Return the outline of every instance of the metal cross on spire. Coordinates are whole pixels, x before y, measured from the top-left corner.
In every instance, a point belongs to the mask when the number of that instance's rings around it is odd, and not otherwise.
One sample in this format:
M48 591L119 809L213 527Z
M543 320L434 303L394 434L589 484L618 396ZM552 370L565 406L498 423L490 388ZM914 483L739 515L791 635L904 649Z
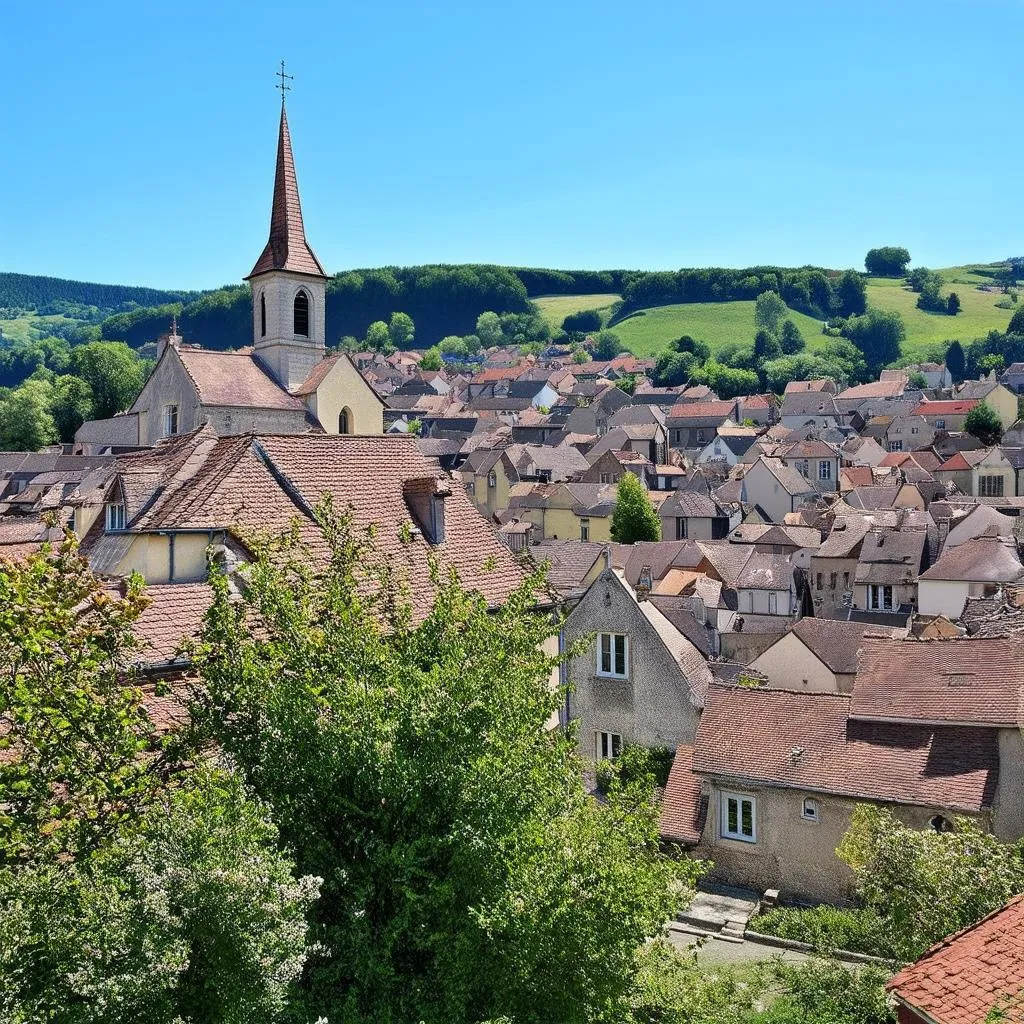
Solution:
M282 59L280 63L280 71L274 74L281 81L274 87L280 89L282 97L282 105L284 105L286 91L290 91L291 87L286 81L294 80L294 76L285 73L285 61Z

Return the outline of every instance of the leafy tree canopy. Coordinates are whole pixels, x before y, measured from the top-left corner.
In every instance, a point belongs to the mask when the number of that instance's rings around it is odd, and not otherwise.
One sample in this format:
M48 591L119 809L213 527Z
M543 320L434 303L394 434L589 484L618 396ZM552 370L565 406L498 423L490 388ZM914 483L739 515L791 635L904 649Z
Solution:
M776 291L766 291L758 295L755 301L755 323L759 330L768 332L772 335L778 335L782 321L788 311L785 303Z
M993 445L998 444L1003 432L1001 420L995 410L986 402L982 402L970 411L964 420L964 430L976 437L985 445Z
M146 365L128 345L122 342L92 342L75 348L71 351L70 368L73 374L80 378L90 387L93 397L93 415L97 418L106 418L127 410L135 400L144 383L147 370Z
M848 317L842 330L842 335L854 343L863 355L870 375L875 378L884 366L899 359L905 335L905 327L898 311L887 312L872 308L862 315Z
M408 349L413 347L415 331L414 323L411 317L403 312L393 312L389 324L389 332L391 343L398 350Z
M903 247L889 246L870 249L865 258L865 266L868 273L875 276L894 277L902 277L905 273L911 257L908 250Z
M595 360L609 360L624 352L628 352L628 348L623 343L618 335L611 331L603 330L596 335L593 352Z
M958 340L954 340L949 343L944 356L945 360L945 364L955 382L963 381L966 371L966 360L964 350L961 344Z
M635 473L627 472L622 475L618 487L616 505L613 513L611 530L612 536L618 543L631 544L640 541L656 541L661 539L661 531L660 520L643 484Z
M602 322L600 314L595 310L586 310L570 314L563 319L562 328L567 334L581 334L594 333L601 330Z

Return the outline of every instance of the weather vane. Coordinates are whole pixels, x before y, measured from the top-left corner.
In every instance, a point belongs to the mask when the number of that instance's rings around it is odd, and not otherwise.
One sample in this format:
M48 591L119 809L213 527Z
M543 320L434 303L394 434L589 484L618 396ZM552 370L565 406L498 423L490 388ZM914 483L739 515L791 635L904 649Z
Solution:
M294 76L285 73L285 61L282 59L280 63L280 71L274 74L281 80L275 87L281 90L282 100L282 104L284 104L286 91L290 91L291 87L286 81L294 80Z

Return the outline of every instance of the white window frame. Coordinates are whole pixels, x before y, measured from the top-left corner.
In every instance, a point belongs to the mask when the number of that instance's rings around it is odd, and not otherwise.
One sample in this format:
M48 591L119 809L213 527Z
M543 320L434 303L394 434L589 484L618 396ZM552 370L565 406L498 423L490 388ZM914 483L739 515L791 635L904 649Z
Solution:
M598 634L597 645L597 674L602 677L622 679L629 678L629 639L627 635L619 633L602 632ZM621 652L617 650L619 640L622 641ZM622 672L617 671L620 661L620 652Z
M493 472L488 473L488 488L495 488L497 484L497 475Z
M824 459L818 461L818 479L821 481L830 481L833 479L832 468L832 464L830 460Z
M978 479L978 496L995 497L1003 497L1005 486L1004 477L1000 474L987 474L983 475L979 474Z
M615 733L598 731L595 735L595 754L596 760L611 760L619 756L622 750L622 735Z
M767 600L768 608L768 614L778 614L778 591L768 591L768 596Z
M126 511L124 503L108 502L105 508L105 528L106 532L123 532L126 528Z
M731 792L722 792L720 796L720 832L721 838L755 844L757 840L757 802L755 797L750 795ZM744 804L748 804L750 808L749 820L751 825L749 834L743 829L744 821L743 808ZM736 807L735 813L736 829L730 829L730 803L735 803Z
M868 610L889 611L894 611L896 607L895 602L895 593L893 585L877 584L867 584L867 604ZM887 604L885 591L889 591L889 600Z
M164 406L164 436L169 437L177 435L179 426L179 409L178 405L173 403ZM172 427L172 417L173 419L173 430Z
M590 522L589 518L580 518L580 542L589 542Z
M688 517L677 516L675 517L676 527L676 539L688 539Z

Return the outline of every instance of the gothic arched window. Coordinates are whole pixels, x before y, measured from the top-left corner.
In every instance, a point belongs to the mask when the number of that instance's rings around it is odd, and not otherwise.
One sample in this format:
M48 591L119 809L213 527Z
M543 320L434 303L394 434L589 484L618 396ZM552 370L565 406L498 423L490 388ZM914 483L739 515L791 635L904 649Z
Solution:
M295 336L309 337L309 299L307 294L304 290L300 290L296 295L294 301L293 332Z
M339 434L344 435L352 433L351 413L347 407L342 409L339 415Z
M260 313L261 333L261 337L265 337L267 329L267 320L265 294L261 292L260 299Z

